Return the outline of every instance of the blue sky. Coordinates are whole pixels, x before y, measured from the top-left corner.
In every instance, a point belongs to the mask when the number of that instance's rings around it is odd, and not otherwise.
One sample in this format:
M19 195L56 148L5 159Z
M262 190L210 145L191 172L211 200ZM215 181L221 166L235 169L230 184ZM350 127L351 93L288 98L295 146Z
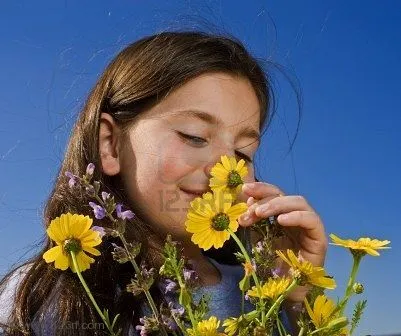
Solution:
M278 101L278 114L259 151L256 162L260 178L281 187L286 193L304 195L321 216L329 233L333 232L344 237L368 236L392 240L392 250L384 251L380 258L367 257L362 264L359 279L365 284L368 307L357 334L401 332L399 312L401 273L397 266L400 259L401 232L397 212L401 207L400 189L401 139L399 131L401 124L401 1L382 1L169 1L163 4L159 1L64 1L3 1L0 16L0 31L6 32L1 39L0 67L1 113L0 137L0 275L14 263L21 261L35 251L34 244L43 237L41 214L62 159L66 141L76 116L96 78L110 59L126 44L145 35L166 29L197 27L204 30L228 32L240 38L256 56L277 62L287 67L291 76L296 75L303 95L303 109L298 137L290 155L288 135L293 138L298 116L295 97L285 79L275 71ZM347 251L331 246L328 253L326 269L337 278L340 287L333 293L334 297L343 290L351 261Z

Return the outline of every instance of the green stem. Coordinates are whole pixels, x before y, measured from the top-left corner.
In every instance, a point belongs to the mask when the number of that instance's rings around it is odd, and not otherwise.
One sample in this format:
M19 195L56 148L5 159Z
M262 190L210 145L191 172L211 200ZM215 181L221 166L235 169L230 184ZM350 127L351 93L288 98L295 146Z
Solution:
M326 329L328 329L332 327L330 326L327 326L320 328L313 331L308 335L312 335L322 331Z
M240 240L234 232L229 228L227 228L227 232L229 232L230 236L234 239L241 251L246 261L247 262L251 264L251 260L245 248ZM251 275L253 279L258 290L258 291L261 307L263 307L264 303L262 297L262 293L260 283L258 278L257 277L255 270L252 270L252 271ZM264 327L265 323L264 314L262 312L262 324Z
M196 322L194 317L191 305L191 302L189 302L188 305L185 305L185 309L186 309L190 318L193 330L195 330L196 335L198 335L199 334L197 328ZM186 287L184 282L177 268L175 268L176 274L177 279L181 290L186 290ZM185 330L183 329L182 329L183 331Z
M173 313L172 316L177 325L180 329L184 335L186 334L185 329L183 325L180 320L175 317ZM174 335L177 335L175 331L174 330Z
M341 306L340 313L341 317L345 309L349 299L352 296L353 292L353 285L354 285L357 273L358 273L359 267L362 257L361 255L354 255L353 262L353 266L350 275L347 287L343 298L340 302L340 308Z
M302 327L301 328L299 332L298 336L303 336L305 329L306 328Z
M241 315L244 315L244 308L245 296L245 292L246 291L242 290L241 301Z
M144 292L151 309L158 322L161 327L163 335L168 336L168 334L164 326L160 317L155 303L150 293L147 289L144 289ZM141 274L139 267L135 259L132 255L128 248L127 242L122 234L118 231L118 236L123 244L125 250L128 256L131 263L132 264L140 282L143 280ZM118 221L106 210L106 215L110 220L114 224ZM95 198L105 209L105 205L102 199L96 193Z
M277 328L279 332L280 336L286 336L286 333L284 327L281 322L278 316L276 318L276 322ZM284 330L284 335L283 333Z
M71 251L70 252L71 256L74 267L77 275L87 294L95 308L101 318L105 324L111 335L115 335L115 334L104 315L97 304L94 298L81 273L79 269L75 254L75 252Z

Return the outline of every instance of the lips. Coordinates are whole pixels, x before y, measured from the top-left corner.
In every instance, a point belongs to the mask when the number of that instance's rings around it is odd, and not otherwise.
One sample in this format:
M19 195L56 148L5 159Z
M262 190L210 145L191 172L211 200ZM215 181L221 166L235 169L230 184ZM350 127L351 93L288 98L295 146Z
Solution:
M189 195L197 197L201 197L203 194L207 192L207 190L192 190L180 188L183 192Z

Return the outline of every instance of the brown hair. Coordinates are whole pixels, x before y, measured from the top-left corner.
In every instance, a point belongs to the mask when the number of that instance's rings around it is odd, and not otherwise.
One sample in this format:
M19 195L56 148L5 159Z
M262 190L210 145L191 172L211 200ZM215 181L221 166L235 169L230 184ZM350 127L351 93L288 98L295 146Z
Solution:
M44 214L44 223L46 228L52 219L66 212L78 213L92 215L88 197L84 191L80 192L69 187L65 172L70 171L76 174L83 174L88 163L92 162L98 167L100 166L98 142L100 112L109 112L124 129L138 115L161 100L167 94L192 78L207 72L223 72L244 77L252 84L260 103L260 128L262 129L270 122L273 96L269 79L256 59L251 56L240 42L234 39L197 32L165 32L141 39L122 50L108 66L94 87L74 127L54 188L49 197ZM43 248L36 256L25 263L30 266L17 291L13 311L8 322L8 335L32 334L32 323L35 316L41 335L49 324L45 319L52 315L52 322L57 328L56 335L87 335L102 334L102 330L70 329L67 324L72 322L79 323L99 322L99 318L74 274L68 271L63 272L46 263L42 257L43 253L54 245L46 236ZM128 264L120 265L111 258L111 248L112 237L104 241L101 246L101 256L96 258L96 262L83 275L100 307L108 308L111 316L120 313L120 325L123 329L123 335L127 335L129 327L139 316L136 314L141 302L124 290L133 272ZM103 189L110 191L120 200L126 199L118 176L109 177L102 174L99 170L95 170L95 179L101 181ZM127 238L132 239L155 236L150 227L136 218L133 224L127 227ZM138 258L150 265L158 266L155 257L157 253L157 245L151 246L152 238L143 243L143 252ZM0 281L0 288L4 288L15 269ZM109 226L106 220L95 220L96 225ZM116 285L123 289L120 295Z

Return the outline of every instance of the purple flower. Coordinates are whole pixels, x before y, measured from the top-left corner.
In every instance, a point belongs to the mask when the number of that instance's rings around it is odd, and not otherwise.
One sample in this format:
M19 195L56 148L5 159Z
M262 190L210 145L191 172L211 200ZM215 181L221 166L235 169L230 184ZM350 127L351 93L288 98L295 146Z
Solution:
M178 327L176 323L172 318L165 315L161 315L163 323L169 330L174 331L178 330Z
M98 232L101 238L103 238L105 236L106 232L104 228L100 226L94 226L93 225L92 230Z
M177 316L181 316L183 315L185 311L184 307L178 304L171 302L170 301L169 306L170 310L173 315Z
M116 206L116 209L117 217L123 219L123 220L127 219L132 220L130 219L134 218L135 214L131 211L130 210L122 211L122 204L118 203Z
M96 195L95 194L95 190L93 186L92 185L88 185L85 189L88 194L92 196Z
M110 193L104 192L104 190L101 194L103 200L105 203L110 196Z
M97 204L93 202L89 202L89 204L93 209L94 214L96 219L102 219L106 216L106 212L104 208Z
M66 171L65 174L69 179L69 187L71 187L71 188L75 185L77 181L77 177L70 172L68 171Z
M138 325L134 328L139 331L140 331L140 336L147 336L147 331L145 326L143 325ZM142 317L140 320L142 319L143 321Z
M169 292L175 292L175 291L177 288L177 283L169 279L166 279L165 281L164 288L166 295Z
M279 267L278 267L272 270L272 272L273 278L277 278L283 275L283 269Z
M261 253L263 250L263 245L261 241L258 241L255 248L258 253Z
M95 165L93 163L89 163L87 166L86 170L86 174L89 175L93 175L95 167Z
M196 280L197 276L196 277L196 273L195 271L184 268L183 273L185 282L193 281Z

